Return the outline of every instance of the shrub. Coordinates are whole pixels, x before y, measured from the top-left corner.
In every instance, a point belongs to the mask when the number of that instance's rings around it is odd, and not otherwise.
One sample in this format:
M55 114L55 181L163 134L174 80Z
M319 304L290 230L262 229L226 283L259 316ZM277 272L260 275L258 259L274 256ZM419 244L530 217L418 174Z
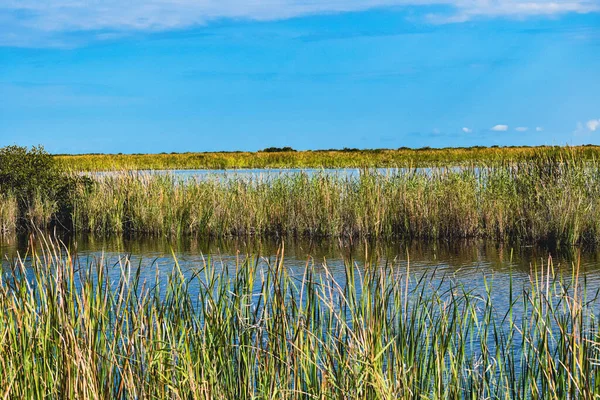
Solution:
M16 199L17 211L18 218L41 228L47 227L54 222L60 221L62 226L69 225L73 208L73 196L78 186L88 184L89 178L74 176L67 176L58 165L55 158L44 150L43 146L34 146L30 148L12 145L0 149L0 197Z
M23 147L14 145L0 148L0 192L5 193L13 193L23 200L29 199L37 192L50 192L54 190L60 182L60 171L53 157L45 151L42 146L35 146L30 149Z
M290 147L281 147L283 148L275 147L270 147L262 150L260 151L263 152L267 153L280 152L295 152L297 151Z

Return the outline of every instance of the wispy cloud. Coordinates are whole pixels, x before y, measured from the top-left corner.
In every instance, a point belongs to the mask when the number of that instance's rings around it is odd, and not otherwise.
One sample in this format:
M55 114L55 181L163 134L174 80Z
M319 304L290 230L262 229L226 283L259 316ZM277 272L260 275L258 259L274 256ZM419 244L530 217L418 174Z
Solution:
M544 131L544 128L539 126L535 128L536 132L540 132Z
M491 128L492 131L503 132L507 131L509 128L507 125L499 124Z
M518 127L514 129L519 132L524 132L528 131L529 128L527 127Z
M584 123L582 122L577 122L576 128L572 133L573 136L584 137L590 137L593 133L600 129L600 119L593 119Z
M0 4L0 43L18 45L31 36L42 38L58 33L83 31L96 32L99 40L112 36L114 32L143 31L164 31L202 25L217 19L279 20L307 15L359 11L375 8L399 6L417 6L440 5L447 6L448 13L430 16L431 21L443 23L467 21L477 17L521 17L595 12L600 11L600 0L570 0L558 1L536 0L311 0L132 0L125 2L118 0L3 0Z
M465 133L472 133L473 131L472 129L467 127L463 127L462 130Z
M592 120L591 120L586 123L586 126L588 130L593 132L597 130L600 126L600 119L594 119Z
M478 17L515 17L540 16L549 16L568 13L585 13L596 12L600 10L600 2L596 0L586 0L582 1L576 0L557 1L535 0L506 0L488 1L485 0L481 1L474 1L454 2L458 12L449 15L433 14L429 16L430 21L436 23L459 23L468 21Z

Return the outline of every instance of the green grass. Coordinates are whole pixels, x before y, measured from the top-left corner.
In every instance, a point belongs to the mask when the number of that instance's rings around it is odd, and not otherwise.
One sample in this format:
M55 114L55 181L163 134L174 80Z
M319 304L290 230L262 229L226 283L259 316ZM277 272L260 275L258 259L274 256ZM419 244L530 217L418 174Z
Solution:
M498 240L517 240L561 245L594 244L600 241L600 162L585 161L571 155L555 158L538 158L534 161L479 168L465 167L458 170L435 168L428 170L401 170L384 175L364 169L359 178L321 174L312 175L302 174L264 179L256 178L250 179L236 178L226 181L215 179L184 181L171 176L123 173L98 178L93 186L81 190L74 200L73 222L75 230L102 233L131 232L174 235L231 236L273 236L454 239L461 238L490 238Z
M61 155L55 157L64 168L76 171L196 169L274 168L323 168L408 167L419 167L500 163L507 160L518 161L530 160L541 156L548 157L567 151L575 153L578 158L591 159L600 157L600 146L579 146L566 148L557 146L542 146L538 147L495 147L489 148L481 147L433 149L429 148L417 149L388 149L348 151L337 150L288 152L225 152L158 154L131 154Z
M364 168L358 177L320 173L310 175L303 173L264 178L247 178L184 180L173 176L121 171L87 180L65 176L71 184L60 198L35 195L25 203L27 207L19 213L14 212L15 194L8 193L1 198L0 221L6 230L22 227L56 228L104 234L129 233L175 236L195 235L209 237L248 236L293 237L438 239L483 238L505 241L535 242L563 246L600 243L600 160L582 158L576 150L563 150L555 154L538 153L534 160L510 161L482 166L464 166L457 169L434 167L427 169L399 169L384 174Z
M184 272L176 263L171 273L145 280L140 277L149 275L123 259L118 277L109 277L110 268L102 259L83 266L62 247L37 243L43 250L28 254L34 266L29 270L21 259L3 267L0 293L0 394L5 398L43 398L114 399L137 398L174 399L326 399L354 398L369 399L460 399L595 398L600 388L600 346L597 314L599 301L575 272L567 277L555 274L551 263L532 273L530 286L511 288L502 304L494 304L492 284L475 293L456 283L406 275L410 271L365 264L364 269L347 262L343 282L334 280L326 265L318 269L309 261L304 272L294 276L286 267L283 252L266 266L252 257L240 258L237 264L223 266L211 259Z
M17 227L18 211L18 206L16 198L13 196L4 195L0 194L0 234L14 231Z

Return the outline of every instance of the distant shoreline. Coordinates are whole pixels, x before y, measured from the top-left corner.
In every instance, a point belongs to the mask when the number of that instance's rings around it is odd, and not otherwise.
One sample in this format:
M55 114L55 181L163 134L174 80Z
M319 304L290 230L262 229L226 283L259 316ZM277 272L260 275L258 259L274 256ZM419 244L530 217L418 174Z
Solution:
M77 171L147 170L202 169L245 169L268 168L378 168L445 166L469 164L485 164L509 161L522 161L544 156L557 155L588 159L600 159L600 146L590 145L582 146L535 146L485 147L481 146L448 148L431 148L427 147L416 149L405 148L393 149L347 149L309 150L298 151L288 148L272 148L254 152L239 151L138 154L82 154L78 155L58 154L53 156L66 168Z

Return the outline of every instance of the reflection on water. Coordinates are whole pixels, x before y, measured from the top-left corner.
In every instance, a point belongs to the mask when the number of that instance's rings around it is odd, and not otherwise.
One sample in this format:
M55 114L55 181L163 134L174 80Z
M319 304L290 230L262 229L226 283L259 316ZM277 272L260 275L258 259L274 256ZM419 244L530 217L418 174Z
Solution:
M551 256L555 272L562 272L566 282L570 281L575 265L580 262L580 277L586 280L586 286L593 291L600 287L599 253L595 251L580 252L576 249L559 252L532 246L512 247L501 243L481 241L433 242L359 242L288 240L284 242L285 259L284 265L290 275L301 278L308 263L314 266L314 271L324 277L327 270L342 287L346 280L345 262L353 261L359 274L363 274L365 268L379 268L387 266L394 275L403 280L408 270L414 284L421 277L426 276L426 286L439 293L458 285L475 295L484 295L486 287L491 288L491 298L498 315L503 315L509 305L510 293L519 293L531 284L532 278L537 279ZM62 239L70 249L71 254L77 254L82 266L102 264L108 266L109 279L116 283L123 277L131 277L139 273L140 281L158 285L162 291L168 284L167 276L173 272L175 266L174 253L185 278L196 277L210 257L216 272L235 271L236 265L248 255L257 255L258 271L272 265L282 243L257 238L208 240L190 237L178 240L162 238L112 236L107 239L87 235ZM0 253L4 256L3 265L7 265L12 257L19 255L26 258L29 240L25 235L0 238ZM197 298L200 288L195 278L187 290L191 298ZM518 321L524 311L523 304L516 304L513 310ZM135 271L123 269L127 257ZM256 280L255 291L260 291L260 280Z
M313 260L316 264L315 273L326 271L323 264L326 260L332 274L342 287L346 278L351 276L345 274L344 260L352 259L357 261L359 273L364 272L364 268L374 268L386 264L390 265L393 279L401 279L409 268L411 273L417 276L427 274L427 280L414 291L409 291L403 307L397 299L388 299L389 308L384 308L383 320L390 318L391 329L376 330L386 336L384 343L391 338L395 341L406 333L413 335L409 338L397 341L409 343L406 350L400 350L404 345L394 347L384 346L391 351L382 350L377 357L383 354L380 365L371 358L364 361L351 352L363 352L363 342L372 340L368 334L361 333L361 327L368 328L381 322L381 314L377 310L363 313L361 309L362 304L372 304L368 298L366 303L334 303L334 297L343 298L343 290L331 295L331 310L342 318L347 318L347 327L351 334L339 333L340 327L333 322L327 322L330 314L312 311L314 306L303 308L310 311L298 318L295 312L288 313L292 327L298 321L299 326L314 327L314 335L319 342L330 341L334 350L327 354L318 344L314 348L326 355L338 352L350 351L351 360L374 363L374 368L380 368L387 373L389 364L393 366L400 365L404 368L404 358L398 357L406 357L406 362L414 362L412 354L414 348L420 357L414 360L430 360L425 374L442 360L442 369L446 363L451 361L462 369L462 373L471 373L471 367L478 380L480 376L493 382L495 377L501 383L506 375L516 382L520 382L521 373L531 379L529 370L535 370L531 375L535 385L536 381L538 365L535 356L538 351L537 336L527 333L521 336L528 326L534 331L539 328L544 332L542 337L546 339L550 337L560 337L566 332L550 320L550 334L529 321L532 311L517 301L512 309L508 321L502 317L509 314L507 309L511 303L511 282L516 286L528 283L532 266L541 265L551 253L557 267L561 266L569 274L573 260L580 258L576 251L558 253L535 247L512 247L502 244L482 241L442 242L432 243L420 242L351 243L347 242L287 240L285 244L285 266L292 275L303 275L305 262ZM191 238L175 241L159 238L132 238L122 237L100 238L92 236L83 236L72 238L64 238L64 242L80 256L83 263L88 259L104 258L110 264L119 265L119 256L126 254L131 256L132 264L140 266L140 285L128 285L129 271L124 271L117 267L109 271L112 281L118 281L120 277L124 277L122 288L139 292L139 287L146 288L147 281L152 294L157 293L157 297L149 299L162 299L161 305L167 308L151 308L149 313L147 308L138 305L137 296L122 296L120 291L118 296L110 296L115 303L109 304L130 304L127 312L132 313L140 312L147 319L139 318L146 323L139 326L149 326L153 324L174 323L181 318L179 312L169 319L156 321L157 315L170 315L169 310L181 307L182 301L169 302L166 287L169 283L165 276L174 268L173 254L175 254L186 277L196 277L184 289L190 300L187 304L201 316L198 320L199 331L203 329L211 322L211 327L204 330L202 335L194 338L212 338L221 334L226 338L221 341L215 341L207 346L191 341L175 339L191 347L200 345L200 353L205 353L206 349L223 347L229 349L230 340L236 348L258 347L259 351L270 354L270 349L286 346L289 341L290 348L295 348L297 342L286 336L281 340L281 333L288 335L287 327L280 330L280 326L287 326L289 319L272 317L275 313L258 311L262 305L263 310L273 310L276 306L283 310L295 310L290 306L294 300L306 305L307 296L296 296L282 306L280 301L272 301L264 304L259 301L269 296L253 301L253 306L247 307L244 301L237 305L236 301L227 302L234 298L239 299L247 294L231 286L220 286L224 291L202 282L202 275L193 273L202 265L205 257L212 257L227 268L235 267L236 258L248 253L258 254L271 259L281 248L278 242L252 238L245 241L240 239L211 241ZM488 284L493 281L490 303L486 303L486 297L468 296L468 303L473 305L468 307L460 299L455 301L456 309L452 305L446 309L447 299L456 295L460 297L463 292L452 283L456 282L463 286L471 293L471 289L482 292L484 287L484 279ZM586 252L581 255L581 264L590 285L597 288L600 272L597 267L598 254L594 252ZM26 251L28 242L26 237L6 237L0 241L0 251L9 258ZM144 337L146 328L138 328L137 322L136 318L126 317L126 323L120 323L120 305L115 312L114 305L107 309L114 311L114 316L119 322L114 326L124 326L123 332L131 330L135 336ZM559 354L558 361L562 364L572 354L556 343L544 341L547 354ZM163 341L161 334L156 334L159 349L176 357L183 353L178 350L186 347L177 347L171 352L169 346L171 342ZM210 297L212 293L225 294L226 300L220 308L209 301L204 301L206 294ZM436 290L440 297L435 297L431 303L419 296L421 287ZM367 286L368 293L356 284L356 297L382 292L373 286ZM263 331L267 333L250 346L241 341L248 336ZM396 328L396 321L402 321L401 315L410 318L411 310L419 310L426 308L423 314L416 313L416 320L405 320L405 325L400 324ZM143 345L135 347L133 360L144 360L145 350ZM231 335L215 329L214 325L225 324L235 327ZM183 322L176 322L185 327L180 334L186 335L190 328L197 329L195 324L188 324L187 319L183 318ZM89 304L95 304L92 309L103 302L89 302L82 300L76 305L85 307ZM447 314L455 312L448 325L441 324ZM598 302L594 302L590 310L581 309L585 313L591 311L595 315ZM246 317L246 309L258 316L256 320ZM261 282L257 278L253 291L258 294ZM494 314L486 314L486 304L492 305ZM74 285L78 290L81 286L81 281L77 282L78 274L75 274ZM554 292L550 292L550 302L564 301L553 296ZM273 293L276 279L270 280L274 286L267 286L269 293ZM336 363L340 360L344 360L341 370L347 365L343 355L338 359L332 358ZM494 324L484 321L487 315L495 319ZM384 302L374 302L375 307L384 304L386 297L378 297ZM585 358L586 366L596 358L589 352L591 360ZM419 370L411 367L408 373L417 375ZM262 358L257 358L252 369L262 363ZM109 281L107 290L118 290ZM153 280L157 275L162 275L155 287ZM575 336L570 336L566 343L575 343ZM328 284L322 286L324 295L329 288ZM464 345L454 345L456 337L458 342L465 341ZM42 296L50 301L60 297ZM235 352L218 354L232 354L231 358L235 363ZM375 346L370 343L364 347L372 356L368 346ZM225 313L221 310L233 309L233 313ZM82 335L87 334L88 328L81 329ZM101 315L91 313L101 320L105 320ZM61 309L70 307L56 307L43 309ZM473 314L478 322L470 322ZM449 346L437 342L445 342L449 338ZM555 352L555 348L562 348L562 353ZM124 359L129 360L132 353L128 353ZM440 324L444 326L439 330L434 327ZM57 290L60 295L69 291ZM404 280L398 280L400 284L403 288ZM437 306L427 310L429 304ZM518 295L520 291L517 287L514 292ZM357 313L353 313L354 307L358 307ZM265 266L268 261L262 261L261 265ZM243 319L248 321L230 323ZM64 319L71 325L69 317ZM508 374L503 370L510 367ZM153 304L143 301L139 304ZM417 343L420 337L424 343ZM318 358L317 364L325 358ZM426 381L430 375L423 375ZM313 346L300 349L308 349L312 350ZM375 284L379 283L375 274ZM506 387L511 389L516 386L511 385ZM355 336L358 345L353 343ZM543 370L544 377L549 375ZM363 315L367 315L363 324ZM568 357L559 355L568 353ZM272 331L269 326L276 326ZM564 322L561 327L569 325ZM301 294L309 293L308 289ZM325 296L324 302L330 299ZM210 365L204 362L199 365ZM136 353L140 347L140 355ZM449 353L441 353L440 349ZM275 320L283 321L276 324ZM401 326L408 327L405 331ZM462 321L466 321L464 328ZM428 324L434 326L429 329ZM386 321L381 323L387 326ZM363 339L361 334L368 338ZM451 336L445 336L450 332ZM245 298L255 298L251 296Z
M600 277L599 251L580 251L576 248L560 251L533 246L511 246L506 244L482 240L445 242L406 241L381 241L375 242L357 241L311 240L289 239L282 242L271 239L262 239L253 237L228 239L209 239L189 237L180 239L138 236L134 237L119 236L99 237L92 235L83 235L74 237L61 237L73 254L77 253L81 260L101 257L114 263L121 256L129 256L135 262L143 266L159 264L160 268L169 269L174 265L173 253L182 267L200 264L209 257L222 263L234 263L236 258L254 254L264 259L273 259L284 243L286 267L304 267L308 261L320 265L325 262L332 272L343 271L344 260L351 260L360 265L387 265L405 269L410 263L410 272L416 274L435 271L441 274L449 274L466 282L484 276L507 277L511 275L528 280L529 273L552 258L555 268L570 272L574 264L580 262L580 270L591 278ZM24 255L28 248L30 238L26 235L0 236L0 251L5 262L18 254Z

